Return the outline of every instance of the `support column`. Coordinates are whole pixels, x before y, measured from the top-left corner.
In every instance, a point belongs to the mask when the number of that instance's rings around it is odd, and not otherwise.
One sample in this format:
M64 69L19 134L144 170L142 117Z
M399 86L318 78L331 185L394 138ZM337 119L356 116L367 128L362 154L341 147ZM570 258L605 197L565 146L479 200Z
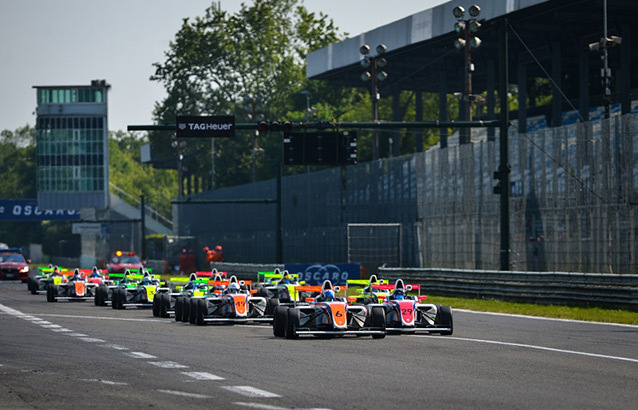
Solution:
M552 78L555 84L553 87L552 110L552 117L551 126L556 127L560 126L562 123L562 96L560 90L562 87L561 60L562 59L561 46L560 42L552 42L552 61L551 65L552 69Z
M585 47L581 47L579 54L579 98L580 102L579 107L579 111L580 115L584 121L589 121L589 63L590 51Z
M399 87L395 86L393 89L393 98L392 105L393 117L393 121L398 122L402 120L400 105L400 99L401 91ZM394 158L400 156L401 150L400 144L401 142L401 136L400 131L394 130L392 134L390 134L392 141L391 153Z
M620 80L616 88L616 92L621 105L621 112L623 115L631 112L631 32L631 27L626 24L621 26L621 34L622 40L620 52L620 61L619 76Z
M518 129L519 133L527 133L527 67L524 63L519 63L518 68L518 76L517 80L518 84Z
M415 121L419 122L423 122L423 108L422 91L417 89L415 96ZM424 130L417 130L416 141L416 152L423 152L423 144Z
M487 61L487 77L486 81L487 95L486 101L487 109L487 120L494 120L495 118L495 64L494 60L491 59ZM491 127L487 129L487 137L488 141L495 141L495 128Z
M447 100L447 94L448 90L447 83L447 76L446 71L439 71L439 82L440 86L439 93L439 115L440 121L448 121ZM448 128L440 128L440 148L447 148L448 144Z

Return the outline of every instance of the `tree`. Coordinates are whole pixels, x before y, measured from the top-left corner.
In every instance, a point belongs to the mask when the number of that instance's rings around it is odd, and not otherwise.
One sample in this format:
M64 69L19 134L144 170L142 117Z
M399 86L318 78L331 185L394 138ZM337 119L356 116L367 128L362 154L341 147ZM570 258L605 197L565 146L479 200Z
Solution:
M309 52L339 40L340 36L331 19L322 13L318 15L307 11L300 0L260 0L251 5L244 4L236 14L229 14L214 4L192 22L186 19L167 52L165 61L154 65L156 70L151 79L162 82L167 91L168 97L156 106L154 115L157 122L165 124L175 123L175 115L235 115L238 122L255 122L262 117L267 120L280 120L296 112L302 119L305 114L306 100L298 92L307 88L312 92L314 105L336 106L351 99L357 90L340 89L317 82L310 83L305 77L305 57ZM235 138L215 141L216 186L234 185L251 181L253 131L237 132ZM273 178L280 162L281 142L280 133L271 133L258 136L258 145L265 152L257 157L260 179ZM189 141L183 152L190 171L207 176L211 168L210 141ZM154 157L163 157L170 163L176 155L170 144L170 133L152 135Z

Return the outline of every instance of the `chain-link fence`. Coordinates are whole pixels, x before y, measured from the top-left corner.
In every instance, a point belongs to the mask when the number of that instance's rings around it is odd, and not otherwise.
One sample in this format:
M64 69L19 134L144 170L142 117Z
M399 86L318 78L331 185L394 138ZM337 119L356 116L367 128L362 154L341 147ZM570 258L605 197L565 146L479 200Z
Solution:
M476 143L460 146L451 144L447 149L434 148L423 153L284 177L282 182L283 254L285 262L343 262L347 260L347 223L401 223L401 262L402 266L481 269L499 269L500 213L499 196L493 194L493 173L498 167L498 134L495 142L484 140L477 131ZM511 268L517 270L637 273L638 263L638 115L631 114L582 124L575 124L520 134L510 127L511 201ZM244 204L177 205L178 235L197 235L203 243L221 243L226 261L263 263L274 262L276 251L276 205L265 204ZM276 199L276 181L270 180L196 195L192 199Z

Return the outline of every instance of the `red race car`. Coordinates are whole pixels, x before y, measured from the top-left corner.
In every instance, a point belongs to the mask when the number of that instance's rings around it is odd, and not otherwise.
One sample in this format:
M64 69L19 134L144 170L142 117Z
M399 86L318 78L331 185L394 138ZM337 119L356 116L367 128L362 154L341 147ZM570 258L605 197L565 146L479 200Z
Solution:
M113 255L109 263L107 263L107 269L108 273L123 273L127 270L134 272L139 271L144 268L144 264L140 260L137 255L133 252L126 252L118 250Z
M26 283L29 277L29 266L30 260L24 258L19 248L9 248L7 249L0 249L0 279L19 279L24 283Z

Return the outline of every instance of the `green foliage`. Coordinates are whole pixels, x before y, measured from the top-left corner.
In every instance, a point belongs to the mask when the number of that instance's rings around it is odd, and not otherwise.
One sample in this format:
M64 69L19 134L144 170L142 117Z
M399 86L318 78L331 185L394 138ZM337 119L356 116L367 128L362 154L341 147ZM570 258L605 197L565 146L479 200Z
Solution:
M158 123L174 123L176 115L235 115L238 122L256 122L263 118L270 121L286 119L287 115L301 119L305 116L306 98L299 91L310 90L314 106L324 104L337 106L354 91L334 88L320 83L310 83L305 77L305 56L313 50L341 39L331 20L325 15L308 12L299 0L263 0L251 5L242 4L242 8L235 14L229 14L213 4L202 16L190 21L186 19L166 53L166 61L155 64L156 72L150 79L163 83L169 96L156 106L154 115ZM254 131L237 131L235 138L215 141L215 187L244 184L252 180L253 145ZM257 137L257 150L256 158L259 180L275 177L280 162L281 133L268 133ZM211 166L210 141L188 141L183 153L188 163L188 172L209 178ZM153 156L170 162L176 155L170 144L170 133L153 135Z
M109 141L110 159L109 157L110 182L132 196L132 198L124 195L123 199L138 207L140 195L144 195L146 203L151 205L162 214L170 218L171 212L171 200L177 196L177 178L176 171L157 169L140 163L140 147L148 142L144 139L137 138L133 135L120 131L110 136Z

